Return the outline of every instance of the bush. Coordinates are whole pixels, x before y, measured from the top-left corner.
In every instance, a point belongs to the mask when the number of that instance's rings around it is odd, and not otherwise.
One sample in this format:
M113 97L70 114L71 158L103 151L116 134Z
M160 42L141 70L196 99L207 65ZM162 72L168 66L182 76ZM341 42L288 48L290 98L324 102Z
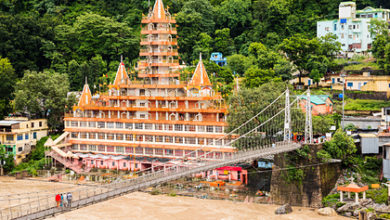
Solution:
M170 196L175 197L176 195L176 193L172 191L173 192L171 192L167 195Z
M371 198L375 203L384 204L386 204L388 200L388 189L385 187L383 187L379 189L370 189L366 191L366 196L367 198Z
M150 194L153 195L159 195L161 192L157 189L153 189Z
M340 207L342 206L339 201L340 196L338 192L337 194L332 194L325 196L322 200L322 202L323 206L328 207L335 205L338 206L336 205L341 205Z
M380 213L379 218L384 219L390 219L390 214L388 213L383 213L385 214L381 214Z

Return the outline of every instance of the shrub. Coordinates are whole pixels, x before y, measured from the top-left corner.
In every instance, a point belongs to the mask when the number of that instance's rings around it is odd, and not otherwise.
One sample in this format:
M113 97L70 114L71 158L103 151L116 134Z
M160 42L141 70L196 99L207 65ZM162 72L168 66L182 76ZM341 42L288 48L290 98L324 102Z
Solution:
M153 195L159 195L161 192L157 189L153 189L150 194Z
M386 204L386 203L388 200L388 193L387 188L383 187L379 189L370 189L366 191L367 195L365 196L368 198L370 198L376 203L382 204L380 203Z
M331 194L326 196L322 199L322 202L323 206L328 207L334 205L335 203L337 207L337 205L341 205L342 207L341 202L339 202L339 197L340 197L339 193L335 194Z

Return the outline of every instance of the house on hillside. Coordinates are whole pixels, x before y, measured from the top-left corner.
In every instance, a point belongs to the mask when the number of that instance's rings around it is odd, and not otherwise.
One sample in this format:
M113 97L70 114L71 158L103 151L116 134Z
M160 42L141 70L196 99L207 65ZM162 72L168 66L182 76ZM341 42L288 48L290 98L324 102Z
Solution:
M37 140L41 139L43 137L47 136L48 130L47 119L29 119L25 117L6 117L5 120L0 120L0 148L4 148L7 154L12 154L15 158L15 162L19 164L25 156L31 152L31 148L36 145Z
M327 95L311 95L310 98L311 105L312 111L312 115L319 115L332 114L333 112L333 102L331 98ZM303 112L306 112L307 95L303 95L299 96L300 102L299 100L299 104Z
M356 10L356 3L351 1L346 2L341 2L339 5L339 14L338 19L318 21L317 24L317 37L322 37L330 33L337 36L337 41L340 42L342 51L347 52L366 52L370 50L375 37L370 30L371 25L370 24L373 19L389 22L390 20L390 10L388 9L367 7L362 10Z
M226 65L227 63L227 58L224 58L222 53L218 52L213 52L210 57L210 61L214 62L218 65L222 67Z
M344 77L345 83L345 89L348 90L361 91L382 92L386 92L388 98L390 95L390 76L376 75L372 75L368 72L365 72L361 75L348 75ZM330 87L334 90L343 90L344 83L343 78L339 75L333 75L331 78L332 83Z

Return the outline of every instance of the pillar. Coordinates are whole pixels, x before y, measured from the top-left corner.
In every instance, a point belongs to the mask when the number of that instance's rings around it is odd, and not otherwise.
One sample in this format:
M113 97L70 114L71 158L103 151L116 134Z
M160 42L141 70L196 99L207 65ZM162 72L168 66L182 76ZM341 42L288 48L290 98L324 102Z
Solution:
M358 193L356 191L355 193L355 203L358 203L359 201Z
M343 191L340 191L340 202L343 202Z
M351 192L347 192L348 199L352 198L351 197Z
M366 198L366 191L364 191L363 194L363 200L367 199Z

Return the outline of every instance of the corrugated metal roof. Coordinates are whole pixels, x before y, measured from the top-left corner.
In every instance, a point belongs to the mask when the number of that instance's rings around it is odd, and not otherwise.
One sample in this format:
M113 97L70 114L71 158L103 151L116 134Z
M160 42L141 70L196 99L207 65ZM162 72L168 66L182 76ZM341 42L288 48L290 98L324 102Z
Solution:
M359 136L365 138L375 138L378 136L376 134L368 133L360 133Z

